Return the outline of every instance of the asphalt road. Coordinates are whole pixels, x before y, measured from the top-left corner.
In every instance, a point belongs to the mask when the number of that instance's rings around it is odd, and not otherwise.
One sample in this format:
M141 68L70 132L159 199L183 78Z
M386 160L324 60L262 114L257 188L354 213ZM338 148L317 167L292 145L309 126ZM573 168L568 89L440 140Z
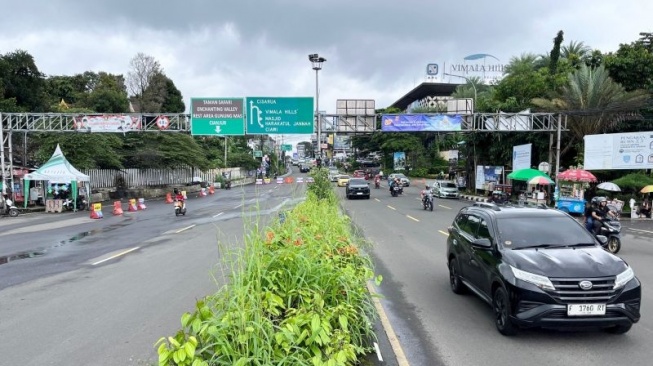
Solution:
M271 185L236 187L228 191L220 190L213 196L189 199L187 216L175 217L172 206L161 201L147 202L147 210L116 216L111 216L111 207L105 207L103 220L91 220L87 212L55 214L32 214L0 221L0 365L154 365L157 359L154 344L160 337L172 335L180 328L181 314L194 308L195 300L217 291L224 282L223 269L220 265L224 251L242 245L244 233L255 231L257 223L264 225L281 210L288 208L303 198L304 185Z
M533 330L522 331L518 336L510 338L502 336L495 330L490 306L473 295L455 296L449 288L446 260L447 229L459 209L471 203L457 200L437 199L434 212L423 211L419 198L419 191L425 184L415 182L414 186L406 188L403 196L392 198L384 185L382 189L372 189L372 199L344 200L343 205L361 231L374 245L372 253L376 263L376 273L383 275L383 283L377 289L384 297L382 302L410 365L483 365L487 366L520 364L539 365L652 365L653 349L650 345L650 339L653 334L653 319L651 312L653 273L653 221L636 221L624 220L623 245L619 255L631 264L643 285L642 319L625 335L617 336L598 331L590 332L568 332Z

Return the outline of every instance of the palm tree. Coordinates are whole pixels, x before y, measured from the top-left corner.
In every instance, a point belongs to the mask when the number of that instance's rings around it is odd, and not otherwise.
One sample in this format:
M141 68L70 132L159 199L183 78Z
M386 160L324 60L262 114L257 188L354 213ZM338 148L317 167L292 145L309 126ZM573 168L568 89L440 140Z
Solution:
M619 84L611 79L607 70L602 66L595 68L589 67L583 63L578 69L569 74L567 84L562 87L560 97L548 100L540 98L532 99L533 104L544 109L558 111L569 116L568 127L571 133L571 142L563 149L562 154L566 152L573 146L575 142L582 141L584 136L610 131L621 121L639 116L638 111L649 103L651 97L647 92L639 90L628 92Z
M578 42L571 40L568 45L562 46L561 51L561 56L566 59L571 59L575 54L578 58L582 59L586 57L591 53L592 49L581 41Z
M515 73L519 73L527 71L531 71L535 70L539 56L533 53L524 53L518 57L512 57L509 62L509 64L505 68L503 73L507 75Z

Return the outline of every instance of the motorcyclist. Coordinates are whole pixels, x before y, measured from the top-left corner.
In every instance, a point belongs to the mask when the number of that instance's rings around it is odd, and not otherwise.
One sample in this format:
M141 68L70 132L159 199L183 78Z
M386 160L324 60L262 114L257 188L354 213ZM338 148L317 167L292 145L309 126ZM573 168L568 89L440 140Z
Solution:
M425 204L425 200L429 197L432 199L433 196L432 191L432 187L431 187L428 185L426 185L424 190L422 190L420 194L422 201L423 204Z
M600 229L602 225L602 221L610 216L614 216L614 215L607 206L607 199L604 197L597 197L598 205L592 211L591 216L593 220L594 234L600 234Z
M176 187L173 191L175 196L175 200L183 203L181 209L183 210L186 208L185 203L185 197Z
M590 232L594 232L594 224L593 211L598 207L597 202L598 204L598 197L594 197L588 205L586 206L584 214L584 220L585 228Z
M379 188L380 187L380 183L381 177L378 173L374 178L375 188Z

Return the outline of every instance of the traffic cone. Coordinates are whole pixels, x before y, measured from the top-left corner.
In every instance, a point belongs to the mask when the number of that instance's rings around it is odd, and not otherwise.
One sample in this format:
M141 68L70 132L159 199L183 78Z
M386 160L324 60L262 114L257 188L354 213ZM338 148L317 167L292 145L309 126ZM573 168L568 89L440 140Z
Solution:
M118 215L123 215L123 210L121 206L121 201L114 201L113 210L113 215L120 216Z
M131 212L136 212L138 209L136 204L136 200L134 199L130 199L129 202L128 211Z
M201 189L198 194L198 197L203 197L207 195L206 190L206 188L201 188Z
M139 198L138 200L138 204L137 209L140 210L145 210L147 208L144 201L144 198Z
M210 186L209 189L209 194L212 195L215 193L215 189L214 186Z
M167 204L169 204L173 203L173 199L172 198L171 193L167 193L166 196L165 203Z
M103 218L103 214L101 208L101 203L97 203L93 204L93 207L90 213L90 218L93 219L99 219Z

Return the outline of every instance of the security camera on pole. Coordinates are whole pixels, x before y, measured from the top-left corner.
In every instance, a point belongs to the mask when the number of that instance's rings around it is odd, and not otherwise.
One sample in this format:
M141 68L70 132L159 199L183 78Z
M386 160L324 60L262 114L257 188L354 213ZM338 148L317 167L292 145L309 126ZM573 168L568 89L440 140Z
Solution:
M321 121L319 113L319 83L318 74L319 70L321 70L323 62L327 60L323 57L321 57L317 54L309 54L308 57L312 63L312 67L316 74L316 84L315 111L315 115L317 122L317 139L319 156L322 157L322 150L321 127Z

